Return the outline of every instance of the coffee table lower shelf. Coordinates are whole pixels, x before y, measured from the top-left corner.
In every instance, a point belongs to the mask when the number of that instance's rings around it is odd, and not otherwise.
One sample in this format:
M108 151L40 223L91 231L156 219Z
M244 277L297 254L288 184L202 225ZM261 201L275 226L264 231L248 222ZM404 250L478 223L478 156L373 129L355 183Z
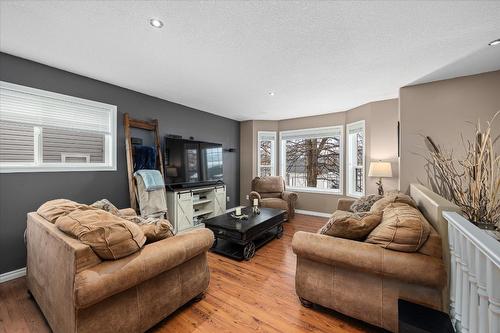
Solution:
M244 260L248 260L255 255L255 251L263 246L272 240L276 238L281 238L283 231L283 227L280 223L280 225L276 226L252 241L251 241L244 245L239 244L229 240L220 238L215 238L215 242L211 249L211 251L240 261Z

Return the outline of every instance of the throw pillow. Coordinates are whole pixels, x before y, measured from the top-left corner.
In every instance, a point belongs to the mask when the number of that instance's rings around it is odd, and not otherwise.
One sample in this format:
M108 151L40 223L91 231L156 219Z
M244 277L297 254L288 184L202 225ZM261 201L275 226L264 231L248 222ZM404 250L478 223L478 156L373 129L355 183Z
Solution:
M136 252L145 244L146 238L142 230L138 225L102 210L82 210L78 209L57 219L56 226L65 233L78 239L83 243L89 245L96 254L101 258L106 260L117 259L127 256Z
M382 198L374 203L370 209L371 212L382 212L389 204L394 203L404 203L416 208L417 206L414 200L409 196L405 194L400 192L395 192L397 193L393 193L386 195Z
M139 226L144 233L146 237L148 243L154 242L174 236L174 231L173 227L169 221L164 219L158 219L158 221L152 223L148 223L140 224Z
M328 222L319 230L319 233L341 238L360 240L365 238L381 221L382 217L382 213L372 213L368 212L356 213L337 210L332 215Z
M367 195L369 196L364 196L359 198L355 201L354 201L350 207L351 212L368 212L374 203L382 198L384 196L378 195Z
M119 209L110 202L109 200L105 199L101 199L101 200L94 202L91 206L96 208L99 209L103 210L117 216L121 215L120 214Z
M51 223L55 223L58 218L62 216L66 215L77 209L85 210L86 209L94 209L92 207L69 200L65 199L54 199L46 202L39 207L37 211L38 214Z
M407 252L416 252L424 244L428 237L431 229L430 225L420 212L415 208L407 204L401 203L391 203L384 209L381 222L367 237L366 242L379 245L381 247L393 250Z

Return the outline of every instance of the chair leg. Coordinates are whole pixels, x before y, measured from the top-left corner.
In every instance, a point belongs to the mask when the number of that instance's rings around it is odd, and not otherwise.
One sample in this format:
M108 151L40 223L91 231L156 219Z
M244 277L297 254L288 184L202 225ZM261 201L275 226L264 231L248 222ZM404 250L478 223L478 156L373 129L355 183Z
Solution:
M312 308L313 304L313 303L301 297L299 297L299 299L302 305L303 306L307 308Z

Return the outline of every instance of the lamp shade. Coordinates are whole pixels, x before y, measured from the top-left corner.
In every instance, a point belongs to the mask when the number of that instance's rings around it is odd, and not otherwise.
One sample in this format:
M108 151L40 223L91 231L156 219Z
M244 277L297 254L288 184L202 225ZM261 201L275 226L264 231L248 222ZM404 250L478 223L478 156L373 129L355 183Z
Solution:
M368 176L371 177L376 177L383 178L381 177L387 178L392 177L392 171L391 164L388 162L371 162L370 164Z

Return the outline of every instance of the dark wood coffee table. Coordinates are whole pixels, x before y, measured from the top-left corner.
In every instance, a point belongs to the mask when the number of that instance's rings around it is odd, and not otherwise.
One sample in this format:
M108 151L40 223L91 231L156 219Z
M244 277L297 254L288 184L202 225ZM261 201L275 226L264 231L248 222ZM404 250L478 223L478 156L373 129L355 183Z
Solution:
M251 207L242 208L242 214L248 214L248 220L239 220L231 217L231 212L212 218L203 221L206 227L213 231L215 238L214 244L211 249L214 252L239 260L248 260L254 256L256 250L275 238L281 238L283 231L283 225L286 211L284 210L268 208L260 208L260 214L253 214Z

